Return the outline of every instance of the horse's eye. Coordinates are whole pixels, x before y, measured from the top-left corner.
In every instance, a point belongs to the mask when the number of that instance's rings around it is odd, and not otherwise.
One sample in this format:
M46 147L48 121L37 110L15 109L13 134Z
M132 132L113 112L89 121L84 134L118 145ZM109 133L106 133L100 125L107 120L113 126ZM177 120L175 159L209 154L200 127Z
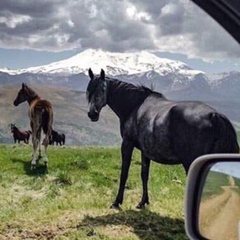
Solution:
M100 101L101 99L101 97L100 96L96 96L95 99L96 101Z

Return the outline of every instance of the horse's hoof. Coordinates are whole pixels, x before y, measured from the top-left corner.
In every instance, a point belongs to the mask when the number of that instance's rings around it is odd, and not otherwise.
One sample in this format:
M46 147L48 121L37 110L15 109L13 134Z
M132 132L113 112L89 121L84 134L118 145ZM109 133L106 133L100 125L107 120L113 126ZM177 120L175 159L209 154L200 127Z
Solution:
M145 203L141 203L141 202L135 207L138 209L145 209ZM149 205L148 201L146 204Z
M115 202L111 204L110 208L113 209L121 210L121 209L118 203Z
M139 204L135 207L138 209L144 209L145 207L145 205Z
M35 170L36 168L36 164L32 164L31 166L31 170Z

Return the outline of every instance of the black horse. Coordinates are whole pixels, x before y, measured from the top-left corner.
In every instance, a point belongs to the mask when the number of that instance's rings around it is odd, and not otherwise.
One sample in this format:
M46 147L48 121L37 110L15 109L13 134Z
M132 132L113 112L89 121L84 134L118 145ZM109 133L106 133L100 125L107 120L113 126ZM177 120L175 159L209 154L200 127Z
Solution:
M109 105L120 119L120 130L122 138L121 152L122 156L122 164L120 182L118 193L112 207L118 208L123 201L124 190L129 170L132 154L134 147L138 148L141 152L141 175L143 187L143 192L141 200L137 207L142 208L149 203L148 190L148 183L150 160L164 164L182 164L187 173L192 162L201 155L213 153L239 153L239 149L235 129L227 118L209 106L201 102L193 101L172 101L168 100L161 94L143 86L137 86L117 80L105 77L103 69L99 76L95 76L90 68L89 73L90 81L87 88L87 97L90 105L88 115L91 121L98 121L100 112L105 105Z
M65 135L64 133L60 133L54 130L52 130L52 132L49 144L54 145L54 143L55 141L57 146L59 144L61 146L65 144Z
M10 127L11 125L11 131L13 135L14 141L15 144L18 141L19 144L21 141L24 141L24 143L28 144L29 142L30 135L33 133L29 130L23 131L19 130L18 126L17 128L15 124L11 124Z

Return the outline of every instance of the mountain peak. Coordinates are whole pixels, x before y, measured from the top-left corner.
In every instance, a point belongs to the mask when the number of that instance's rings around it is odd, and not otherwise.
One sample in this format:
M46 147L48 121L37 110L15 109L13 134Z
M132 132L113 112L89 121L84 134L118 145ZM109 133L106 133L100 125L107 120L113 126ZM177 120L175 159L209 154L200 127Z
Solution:
M80 53L67 59L46 65L19 70L18 73L22 73L26 72L31 73L50 74L69 75L74 74L83 73L87 74L88 69L92 68L93 72L97 74L99 73L101 69L104 69L107 75L114 76L125 74L137 74L154 70L157 73L162 76L169 74L176 73L182 73L191 76L201 72L193 70L182 62L161 58L152 53L145 51L125 53L114 52L110 52L104 51L100 49L88 49Z

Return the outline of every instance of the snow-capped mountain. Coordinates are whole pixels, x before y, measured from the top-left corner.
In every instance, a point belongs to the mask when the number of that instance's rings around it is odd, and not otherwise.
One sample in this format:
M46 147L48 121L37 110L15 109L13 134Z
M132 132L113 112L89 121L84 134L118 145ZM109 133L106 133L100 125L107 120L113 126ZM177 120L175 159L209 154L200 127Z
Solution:
M106 74L112 76L138 74L150 71L154 71L160 75L164 76L171 73L177 73L182 74L190 78L195 75L201 71L193 70L185 64L183 62L170 60L168 59L158 57L151 53L144 51L139 52L135 53L116 53L106 52L99 50L88 49L68 59L41 66L28 68L19 70L14 73L17 74L23 73L46 74L50 74L69 75L81 73L87 73L90 66L94 72L99 73L102 67L105 70ZM4 69L6 73L8 69ZM11 71L12 75L15 71Z
M220 97L215 95L225 93L225 97L229 97L237 96L240 89L240 73L226 73L213 76L207 76L204 72L197 70L192 70L189 66L182 62L159 57L152 53L144 51L131 53L116 53L99 50L88 49L74 56L64 60L41 66L17 70L4 69L0 69L0 85L5 85L18 83L23 81L27 83L52 84L66 87L85 92L89 79L87 71L91 67L94 73L98 74L101 69L105 69L106 75L129 82L143 84L147 86L153 86L155 90L159 91L176 99L195 99L200 100L217 99Z
M17 70L0 69L0 74L9 74L7 82L17 83L21 80L28 82L38 81L38 83L43 83L47 81L48 83L60 85L85 91L88 77L88 69L91 68L95 74L99 74L101 69L105 70L106 75L130 82L143 84L147 86L153 85L155 89L162 92L186 89L191 85L194 89L199 83L194 84L192 83L198 79L196 76L202 76L204 73L198 70L192 70L189 66L182 62L159 57L152 53L144 51L131 53L115 53L98 50L89 49L67 59L46 65ZM6 86L6 80L0 79ZM201 81L206 81L203 77ZM197 88L199 91L199 86Z
M233 96L239 96L240 88L240 72L235 71L231 71L229 72L220 73L216 74L208 75L208 82L211 87L211 90L224 96L228 96L234 98Z

